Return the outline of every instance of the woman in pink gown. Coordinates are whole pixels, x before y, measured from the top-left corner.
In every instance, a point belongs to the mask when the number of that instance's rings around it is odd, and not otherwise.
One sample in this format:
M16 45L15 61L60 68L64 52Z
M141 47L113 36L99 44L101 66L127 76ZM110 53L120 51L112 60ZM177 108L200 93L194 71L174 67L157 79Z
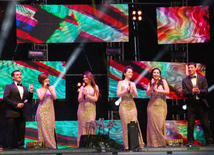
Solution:
M170 91L166 80L161 78L161 72L159 68L154 68L151 73L151 77L150 82L147 87L147 90L146 95L151 97L147 107L147 146L155 147L159 147L166 146L166 129L165 122L167 114L166 94L169 94Z
M86 122L88 122L95 121L96 117L96 106L95 102L98 100L99 94L99 88L96 84L93 76L91 72L87 71L86 71L83 76L84 85L80 87L80 89L78 97L78 101L79 103L77 115L78 117L78 130L77 143L77 147L79 147L79 145L80 139L82 135L92 134L93 135L95 134L95 130L93 129L88 129L85 127L84 127Z
M120 116L123 133L123 137L124 149L128 150L129 149L128 144L128 131L127 124L133 121L137 123L138 123L138 131L139 131L138 135L139 143L139 147L142 148L144 147L144 144L142 136L141 131L137 117L137 111L135 103L133 99L133 94L136 99L138 96L138 95L135 83L130 81L133 75L133 68L130 66L126 66L126 67L123 72L122 82L120 80L117 86L117 95L118 97L122 97L122 100L119 107L119 114Z
M48 73L40 73L38 77L39 83L42 84L42 87L36 90L40 103L39 103L36 115L38 128L38 138L39 142L45 142L45 147L55 149L57 148L56 140L55 121L55 114L54 109L53 100L56 100L56 92L54 86L50 86L49 83Z

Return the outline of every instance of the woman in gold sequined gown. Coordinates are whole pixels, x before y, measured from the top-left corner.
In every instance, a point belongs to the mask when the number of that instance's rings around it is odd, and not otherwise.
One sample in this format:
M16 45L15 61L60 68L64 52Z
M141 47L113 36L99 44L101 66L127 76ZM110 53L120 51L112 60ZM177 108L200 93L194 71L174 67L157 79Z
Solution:
M141 131L137 117L137 111L135 103L133 99L133 94L136 99L138 96L138 95L135 83L130 81L133 75L133 68L130 66L126 66L126 67L123 72L122 81L119 81L118 85L117 86L117 95L118 97L122 97L122 100L119 107L119 114L120 116L123 133L123 137L124 149L129 149L128 146L128 131L127 124L131 122L132 121L136 121L134 122L138 123L139 132L138 137L139 135L139 147L142 148L144 147L144 144L142 136Z
M83 76L83 80L84 82L83 86L80 87L80 89L78 97L78 101L79 103L77 115L78 117L78 128L77 143L77 147L79 147L79 145L80 139L82 135L93 134L93 135L95 134L95 130L93 129L88 129L85 127L85 123L88 122L95 121L96 117L96 106L95 102L98 100L99 94L99 88L96 84L93 76L91 72L87 71L86 71Z
M38 97L40 101L37 111L36 116L38 128L38 141L41 142L45 142L45 147L55 149L57 148L56 140L55 121L55 115L53 103L53 100L56 100L56 92L54 86L50 86L49 83L48 73L40 73L38 77L39 83L42 84L42 87L36 90Z
M147 107L147 146L156 147L166 146L166 129L165 122L167 114L166 94L169 94L169 88L166 80L161 78L161 72L159 68L154 68L151 73L151 77L150 82L147 87L147 93L146 91L147 96L151 96L150 100Z

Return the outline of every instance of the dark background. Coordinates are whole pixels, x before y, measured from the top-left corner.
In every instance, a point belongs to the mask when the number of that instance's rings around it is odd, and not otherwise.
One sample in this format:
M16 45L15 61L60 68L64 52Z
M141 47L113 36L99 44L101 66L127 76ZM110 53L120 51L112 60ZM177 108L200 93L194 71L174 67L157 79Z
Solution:
M73 43L53 44L48 44L48 61L67 61L70 56L76 47L81 47L82 51L74 63L69 69L66 76L66 99L62 100L55 100L55 108L56 120L77 120L77 110L78 106L77 97L78 95L76 83L82 82L82 75L85 71L89 70L95 75L95 79L100 89L101 96L97 103L97 119L101 117L108 119L108 111L113 110L117 111L118 107L115 106L113 100L108 102L108 75L107 71L108 65L106 51L107 43L86 43L83 47L78 43ZM134 36L139 37L139 45L140 61L154 61L172 62L172 52L169 47L170 45L157 45L156 16L156 7L172 6L170 5L177 1L163 0L138 0L138 7L142 9L143 13L143 20L138 23L139 27L138 31L133 29L133 23L130 17L129 24L130 41L124 44L125 49L124 52L124 60L135 60L134 45ZM210 0L188 0L188 6L209 5L210 21L210 29L211 39L209 43L188 44L188 61L191 62L191 61L206 64L206 76L208 81L208 85L211 86L214 84L214 68L213 51L214 47L213 38L214 18L213 20L214 10L213 12L214 2ZM28 51L32 49L33 45L29 43L17 44L16 41L16 36L15 18L10 20L14 22L14 23L7 38L3 38L4 46L0 59L3 60L21 60L25 61L32 60L28 58ZM136 104L138 111L138 117L141 127L144 139L146 142L146 126L147 114L146 110L148 99L135 99ZM181 116L181 120L186 118L182 116L184 111L178 111L178 107L173 106L172 100L167 100L168 108L167 120L174 119L172 115L179 113ZM75 2L71 2L67 0L49 0L47 4L91 4L91 1L87 0L78 0ZM0 107L0 120L1 118L0 132L6 130L5 113L5 105L1 100ZM214 128L213 126L214 114L211 113L214 109L213 100L214 92L210 91L208 95L208 101L210 105L210 115L211 126L214 136ZM1 1L0 4L1 8L0 21L0 27L5 17L5 13L9 1ZM33 105L28 107L28 119L29 121L33 120L36 112L37 104L33 102ZM19 1L26 4L38 3L38 1L33 0L29 1ZM158 59L154 59L161 51L164 54ZM103 1L95 0L95 4L101 4ZM125 0L124 3L128 3L131 1ZM0 140L5 141L2 137Z

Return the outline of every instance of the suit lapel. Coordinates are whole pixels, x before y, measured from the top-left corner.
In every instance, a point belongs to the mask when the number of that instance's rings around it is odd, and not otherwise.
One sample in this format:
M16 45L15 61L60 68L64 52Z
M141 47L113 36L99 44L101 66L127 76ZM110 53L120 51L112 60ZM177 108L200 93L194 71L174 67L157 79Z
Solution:
M192 83L191 78L192 77L188 76L188 81L191 85L191 88L193 88L193 84Z
M197 87L199 83L199 78L200 78L198 74L197 75L196 83Z

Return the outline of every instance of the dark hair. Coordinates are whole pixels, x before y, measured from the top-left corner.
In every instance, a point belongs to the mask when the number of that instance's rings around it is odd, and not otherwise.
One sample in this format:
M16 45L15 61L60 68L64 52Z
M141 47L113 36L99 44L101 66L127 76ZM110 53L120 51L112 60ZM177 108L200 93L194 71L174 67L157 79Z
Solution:
M154 70L158 70L160 73L160 78L157 84L157 86L158 86L162 85L163 87L163 83L161 75L161 70L158 68L153 68L150 75L150 87L152 83L151 82L152 78L153 80L153 74Z
M194 62L190 62L189 61L188 66L190 65L194 65L196 69L196 64Z
M86 71L85 73L84 71L84 76L85 74L87 78L91 80L91 84L96 94L99 96L98 90L96 88L96 83L94 79L93 75L90 71Z
M48 74L46 73L41 73L38 75L38 79L39 83L43 85L44 81L44 80L48 78Z
M14 76L15 72L20 72L20 70L14 70L11 74L12 78Z
M129 68L130 69L133 71L133 68L129 65L125 67L122 74L122 80L126 79L125 78L124 72L125 74Z

